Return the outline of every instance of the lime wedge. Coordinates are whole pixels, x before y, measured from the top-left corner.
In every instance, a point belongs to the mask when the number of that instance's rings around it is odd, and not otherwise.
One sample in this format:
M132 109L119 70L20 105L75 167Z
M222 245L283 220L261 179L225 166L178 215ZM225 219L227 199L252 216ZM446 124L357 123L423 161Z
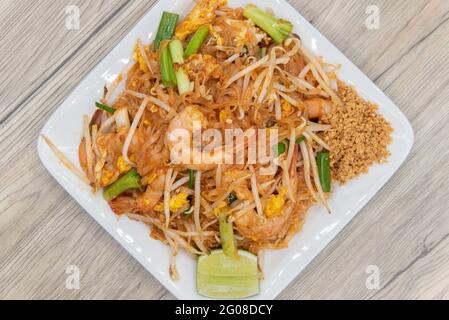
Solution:
M224 299L238 299L250 297L258 294L259 290L258 264L257 257L246 251L238 250L238 259L233 259L225 255L223 250L215 250L210 255L200 257L197 266L197 289L199 294L209 298Z

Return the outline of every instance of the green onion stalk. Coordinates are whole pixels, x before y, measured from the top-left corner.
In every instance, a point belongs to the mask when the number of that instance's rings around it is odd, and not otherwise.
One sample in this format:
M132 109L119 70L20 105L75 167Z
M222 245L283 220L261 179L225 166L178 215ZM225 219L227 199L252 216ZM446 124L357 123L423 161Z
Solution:
M220 209L219 216L218 215L219 221L219 227L221 243L223 251L225 255L231 258L237 258L238 254L236 244L234 238L233 224L228 221L228 210L229 212L228 206L224 208Z
M96 102L96 106L97 108L105 111L109 113L114 114L116 111L116 109L100 102Z
M243 14L246 18L251 20L260 28L264 31L278 44L282 44L283 42L292 31L293 30L293 26L291 22L281 19L279 19L253 5L248 5L244 10Z
M330 156L329 152L318 152L317 157L317 163L319 175L320 180L323 191L323 192L327 193L331 192L331 181L330 160Z
M208 25L204 25L198 28L198 29L192 37L187 46L184 55L185 58L191 57L190 56L197 53L203 44L209 34L209 27Z
M174 39L168 44L173 63L176 64L175 69L176 69L175 74L179 94L181 95L186 93L190 91L190 80L187 73L181 65L184 63L184 51L182 43L179 39Z
M167 45L161 49L160 65L161 71L162 81L163 85L167 88L172 88L176 86L177 84L176 75L174 66L169 48L169 46Z
M168 12L164 12L161 19L154 43L154 50L158 50L160 48L162 41L167 40L172 38L175 31L179 16L180 15Z
M120 178L110 186L105 189L103 196L108 202L116 198L123 193L129 190L141 188L141 177L134 168L125 175Z

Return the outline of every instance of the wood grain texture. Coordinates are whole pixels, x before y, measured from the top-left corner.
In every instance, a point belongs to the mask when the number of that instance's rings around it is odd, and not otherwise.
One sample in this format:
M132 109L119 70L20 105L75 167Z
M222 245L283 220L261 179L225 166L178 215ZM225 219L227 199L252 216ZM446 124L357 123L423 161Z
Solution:
M5 0L0 3L0 169L0 298L83 299L174 299L171 295L124 250L60 188L40 164L35 147L38 134L48 118L71 91L108 52L116 45L156 1L142 0L69 0L53 1L47 0L17 1ZM319 30L370 77L398 105L411 121L415 131L416 141L411 156L397 174L369 204L281 295L281 299L418 299L422 298L449 299L449 202L447 194L449 187L449 110L447 106L449 99L449 2L445 0L378 0L374 2L381 10L381 25L379 31L365 28L366 8L372 0L291 0L292 4ZM73 3L81 8L81 30L73 31L65 29L65 8ZM81 268L81 290L71 292L65 288L66 267L73 264ZM378 265L381 273L381 290L366 290L367 265Z

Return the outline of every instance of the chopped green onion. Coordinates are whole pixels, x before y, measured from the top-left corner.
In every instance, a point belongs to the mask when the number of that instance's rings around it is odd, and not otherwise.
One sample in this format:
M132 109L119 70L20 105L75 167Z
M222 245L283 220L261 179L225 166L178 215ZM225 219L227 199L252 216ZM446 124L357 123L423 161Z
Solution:
M181 95L190 91L190 80L187 74L181 66L175 73L178 87L178 91L180 95Z
M193 214L194 210L194 206L192 206L193 196L191 195L189 195L187 199L189 200L190 205L189 209L184 212L184 217L187 218L188 218Z
M288 139L287 139L277 144L279 145L275 146L275 151L278 157L279 156L281 155L287 151L287 148L290 142ZM296 144L300 144L301 142L305 141L305 137L303 136L301 136L296 139Z
M160 60L162 80L163 84L166 88L170 88L175 87L177 83L175 71L169 48L167 45L162 51Z
M226 207L221 209L220 208L219 217L219 226L221 243L223 251L225 255L231 258L235 258L238 256L234 239L233 227L232 223L229 223L227 219L228 217L228 208Z
M200 26L193 36L187 46L184 54L185 58L187 58L192 55L197 53L203 44L209 33L209 27L206 25Z
M331 192L331 182L330 161L330 156L329 152L319 152L317 155L317 161L319 176L323 192L327 192L325 193Z
M173 63L178 64L183 64L184 62L184 51L182 43L179 39L174 39L169 43L169 47Z
M301 144L304 140L305 142L305 137L302 135L296 139L296 144Z
M121 194L126 191L132 189L137 189L141 187L141 177L134 168L125 175L120 178L110 186L104 190L104 197L108 202L116 198Z
M194 208L192 205L189 209L184 212L184 217L186 218L190 217L193 213L194 212Z
M157 50L159 49L162 41L165 40L172 38L173 35L180 15L168 12L164 12L161 19L158 30L155 40L154 45L154 49Z
M98 102L96 102L96 107L109 113L114 114L116 110L116 109L102 103Z
M279 144L275 146L275 150L274 150L277 156L279 156L286 152L288 143L289 143L288 140L285 140L279 143Z
M233 192L228 196L227 203L228 205L232 205L235 201L239 200L238 199L237 195Z
M189 170L189 187L190 189L194 189L195 181L195 171L193 170Z
M268 34L276 43L281 44L292 31L293 30L293 26L291 22L281 19L279 19L263 11L257 7L253 5L248 5L245 9L243 13L244 17L251 20L260 28Z

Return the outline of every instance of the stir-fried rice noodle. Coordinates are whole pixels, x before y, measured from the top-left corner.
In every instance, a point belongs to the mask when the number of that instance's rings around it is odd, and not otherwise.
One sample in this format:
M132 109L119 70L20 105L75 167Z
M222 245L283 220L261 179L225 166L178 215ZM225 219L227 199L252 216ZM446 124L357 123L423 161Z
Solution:
M281 43L275 43L268 35L243 16L243 10L219 6L204 24L209 25L210 33L196 53L185 59L184 64L174 64L175 69L183 68L188 81L185 85L188 90L179 95L178 86L165 87L161 70L161 49L155 51L153 45L138 40L135 48L134 59L109 87L100 101L114 108L115 114L101 110L91 120L86 116L83 120L83 133L79 151L79 159L84 175L57 150L48 138L44 139L57 156L73 173L96 189L109 187L129 173L140 178L139 183L112 198L109 202L113 212L150 225L152 237L171 247L170 274L175 279L180 278L174 261L180 249L195 255L205 254L220 247L221 238L217 212L226 206L229 222L234 224L234 234L238 248L258 253L260 261L263 249L284 248L302 225L305 213L310 206L321 203L330 211L320 179L317 163L317 152L331 151L325 136L334 129L324 119L326 114L343 103L336 90L338 66L328 64L308 50L297 36L290 35ZM248 133L247 139L234 139L230 149L225 140L214 149L217 155L226 150L230 159L236 159L239 152L244 152L244 162L236 164L219 161L215 163L191 163L187 161L174 161L175 146L169 138L179 128L187 131L189 139L193 140L195 122L201 123L201 130L216 129L224 138L228 129ZM268 167L267 163L249 163L249 147L252 142L262 143L260 129L266 129L267 151L279 149L269 138L276 128L278 142L284 143L285 149L274 156L277 167L267 174L261 173ZM195 30L180 38L185 49ZM187 145L189 151L197 153L197 146ZM260 160L271 160L271 155L261 155ZM118 85L124 83L124 89L119 92ZM165 40L161 48L168 46Z

